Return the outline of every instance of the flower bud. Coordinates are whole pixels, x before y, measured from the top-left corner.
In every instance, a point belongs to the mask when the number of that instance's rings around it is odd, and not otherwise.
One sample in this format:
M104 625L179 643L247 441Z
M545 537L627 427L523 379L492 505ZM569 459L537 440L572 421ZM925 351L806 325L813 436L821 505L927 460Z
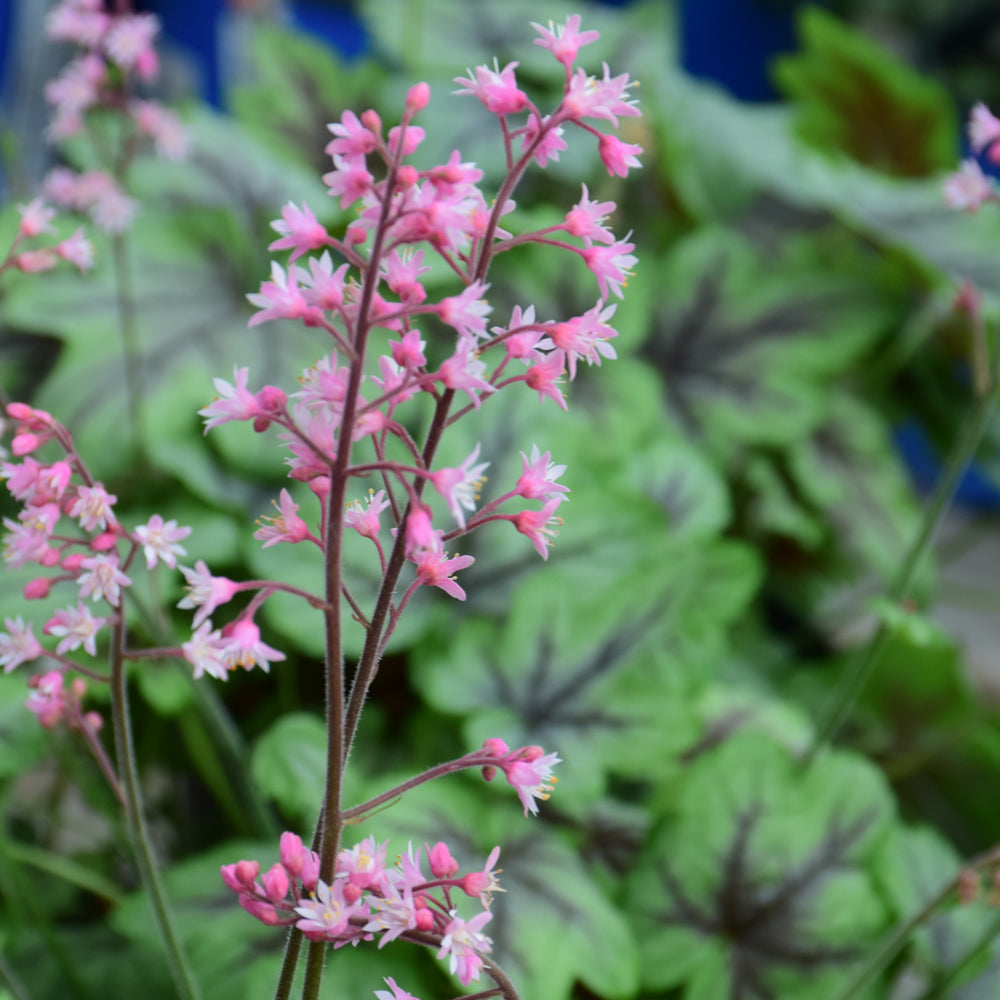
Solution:
M382 124L379 116L374 109L368 109L361 114L360 119L361 123L371 132L376 135L380 135Z
M430 96L430 90L429 85L425 82L419 82L411 87L407 94L405 105L406 111L411 115L423 110L429 102Z
M428 853L428 857L431 871L436 879L450 878L456 874L459 869L459 864L450 853L449 849L444 842L438 842Z
M280 837L280 855L281 863L290 877L299 877L303 869L304 850L301 838L294 833L286 831Z
M281 864L277 863L261 878L265 893L270 900L275 903L281 902L287 895L289 888L289 877Z
M483 748L486 753L492 756L499 757L504 757L508 755L510 751L508 745L501 738L489 738L484 741Z
M245 889L253 890L255 881L259 873L259 863L255 861L242 860L236 864L235 874L238 880Z
M48 596L51 586L50 581L46 578L42 577L31 580L25 586L23 592L25 599L29 600L42 599Z

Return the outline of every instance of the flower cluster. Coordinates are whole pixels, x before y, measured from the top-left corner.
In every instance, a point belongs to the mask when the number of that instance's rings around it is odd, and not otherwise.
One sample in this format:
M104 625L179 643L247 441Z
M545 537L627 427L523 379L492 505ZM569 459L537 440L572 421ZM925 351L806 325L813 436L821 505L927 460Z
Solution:
M986 202L1000 200L991 183L975 158L969 158L963 161L958 171L950 175L944 182L944 199L949 207L974 213ZM970 147L974 156L984 155L992 164L1000 163L1000 119L994 116L981 101L971 110L967 129Z
M433 940L438 948L438 958L447 960L451 971L465 985L478 979L492 942L481 930L489 922L492 894L500 890L495 867L500 851L495 847L482 869L462 874L446 843L409 849L391 865L386 862L387 842L378 845L372 836L338 854L334 879L328 884L319 877L319 857L293 833L285 832L280 840L280 860L261 876L259 862L248 859L221 867L222 878L246 911L267 925L295 925L309 940L330 942L336 947L379 939L379 948L412 932L420 932L413 940ZM480 910L469 919L459 915L455 894L478 901ZM431 875L425 875L421 867L425 861Z
M156 102L133 96L135 85L149 83L158 75L159 63L153 43L160 26L154 14L129 12L127 3L109 11L102 0L63 0L48 15L45 31L50 40L75 44L80 52L46 87L45 96L54 111L48 134L54 141L84 132L86 113L98 108L109 110L127 120L131 134L151 140L158 156L173 160L181 159L187 154L188 138L176 115ZM128 227L138 206L122 187L120 178L100 169L78 173L60 166L50 173L44 184L46 197L64 207L88 213L99 228L118 233Z

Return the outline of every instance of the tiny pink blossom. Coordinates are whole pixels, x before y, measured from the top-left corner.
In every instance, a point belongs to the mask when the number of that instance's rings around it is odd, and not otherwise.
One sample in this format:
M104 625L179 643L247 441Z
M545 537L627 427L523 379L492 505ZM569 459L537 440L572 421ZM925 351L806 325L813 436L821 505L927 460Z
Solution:
M21 219L19 230L20 235L26 238L30 238L43 233L55 234L56 230L51 224L51 220L56 214L55 209L46 205L42 198L36 198L26 205L17 206Z
M178 527L176 520L165 522L160 514L154 514L145 525L138 526L134 533L143 550L148 570L153 570L158 560L173 570L176 566L176 558L187 554L185 549L177 543L190 534L192 529L186 526Z
M125 70L147 66L152 54L152 42L159 30L159 22L153 14L144 13L122 15L116 18L104 41L105 49L110 59Z
M493 309L484 297L490 285L477 280L467 287L460 295L447 298L437 304L435 311L442 321L456 329L461 336L475 337L484 335L486 331L486 318Z
M331 156L354 157L363 157L376 150L378 141L374 132L364 126L353 111L348 110L343 113L340 123L328 124L327 129L337 137L327 144L325 151Z
M429 474L428 478L442 497L447 501L450 511L462 528L466 524L465 511L474 511L479 498L480 490L485 479L484 473L490 463L486 462L473 465L479 455L480 447L477 443L473 451L459 467L441 469Z
M62 637L56 648L57 655L82 647L89 655L96 656L96 634L103 625L107 623L108 618L95 618L87 607L78 601L77 607L57 610L43 628L43 633Z
M368 889L376 886L381 887L385 882L386 859L388 840L378 846L373 835L369 836L352 848L341 850L337 856L336 868L338 875L345 876L349 883L362 889Z
M440 548L415 551L409 558L415 563L417 570L416 579L421 585L435 586L441 589L450 596L463 601L467 598L465 591L454 579L454 573L473 564L475 560L473 556L458 556L450 558Z
M434 377L449 389L466 391L475 409L480 407L480 393L493 393L495 389L483 376L486 370L486 364L479 359L474 340L470 337L460 335L455 353L443 362Z
M310 251L322 248L330 239L329 234L303 201L301 210L290 201L282 210L282 219L271 223L271 228L281 234L281 238L269 244L268 250L293 249L289 262L294 262L297 258Z
M505 115L520 112L528 106L529 101L525 93L518 88L514 71L519 63L513 62L508 64L501 70L495 59L493 71L484 65L476 66L474 79L472 70L466 70L469 74L468 78L456 77L453 82L466 85L454 94L470 94L478 98L490 112L500 115Z
M557 385L562 382L562 376L565 372L566 362L566 354L560 350L556 350L543 358L533 363L525 374L520 377L529 387L537 391L540 399L547 397L552 399L565 411L567 407L564 395Z
M183 657L194 667L193 677L197 680L206 673L224 681L228 679L229 668L224 658L224 652L228 641L223 639L220 631L212 629L211 621L205 621L200 624L190 640L182 644Z
M308 326L319 325L323 319L321 311L310 304L297 282L297 268L292 264L287 272L275 261L271 261L271 280L261 284L259 293L249 293L246 297L251 304L257 307L260 311L253 315L248 322L249 328L273 319L298 319Z
M180 568L187 581L187 594L176 606L182 609L198 608L193 623L196 628L212 615L216 608L230 601L238 590L238 584L228 578L212 576L204 560L199 560L194 569L182 566Z
M366 168L364 157L345 157L334 154L333 159L335 169L323 175L322 179L329 189L328 194L332 197L340 196L340 205L342 209L347 207L369 194L373 188L374 178Z
M43 649L33 634L31 623L26 624L19 615L12 619L5 619L6 632L0 632L0 665L8 674L21 664L32 661L43 654Z
M390 506L384 489L376 492L370 490L368 496L364 501L354 500L348 503L344 518L344 526L356 531L363 536L374 540L380 531L379 514Z
M619 124L618 116L638 116L640 112L636 101L627 93L636 83L630 83L628 73L612 78L608 66L604 62L603 67L604 74L601 80L587 74L582 68L578 68L572 77L563 103L561 113L572 119L593 118L608 120L617 128Z
M533 443L530 458L522 452L522 473L516 484L515 493L528 499L539 499L550 498L570 492L568 487L555 481L566 471L567 466L552 464L550 452L541 454L537 445Z
M256 522L260 526L253 536L256 540L263 541L263 549L281 542L299 543L310 536L308 525L298 515L299 505L294 503L287 489L282 489L280 495L280 507L271 500L278 512L275 516L263 516Z
M116 523L112 509L118 497L108 493L100 482L91 487L80 487L76 499L68 511L70 517L79 519L81 527L88 531L103 530Z
M635 245L626 241L630 233L625 238L609 246L595 246L585 247L578 251L586 264L596 277L602 298L607 298L609 288L617 297L622 298L622 290L633 273L631 269L636 263L638 259L630 252L635 249Z
M636 144L625 143L613 135L602 134L599 140L598 148L600 157L610 176L626 177L630 168L639 168L641 164L637 157L643 152L643 147Z
M568 17L565 24L557 26L550 20L548 30L535 22L531 24L543 37L534 40L535 44L550 50L557 60L568 69L576 59L579 48L598 40L600 36L599 32L592 30L580 32L579 27L581 19L580 15L575 14Z
M82 272L89 270L94 266L95 254L93 244L86 236L82 226L70 236L59 243L53 248L55 253L61 258L76 267Z
M614 202L598 202L590 199L587 184L582 186L582 196L580 201L566 214L563 225L569 234L583 239L588 243L595 242L610 244L614 242L614 234L603 225L609 213L615 210L616 206Z
M971 150L977 155L991 147L1000 139L1000 120L988 108L983 102L978 102L971 110L968 122L968 133ZM988 156L993 159L992 149L990 149Z
M300 917L296 924L297 928L305 933L310 940L332 939L348 930L350 919L358 910L357 903L348 904L343 895L344 885L342 881L336 881L331 886L319 880L309 900L300 900L300 905L295 907L295 911Z
M234 368L234 383L231 384L220 378L213 378L213 384L218 395L212 403L197 412L206 419L204 433L216 426L235 420L254 420L262 413L256 396L247 389L249 368Z
M405 333L399 341L389 341L392 358L400 368L413 371L425 367L428 362L424 353L426 342L422 339L419 331L415 329Z
M461 887L468 896L478 896L485 909L489 909L493 893L505 891L499 886L497 875L503 870L495 868L495 866L500 854L500 847L496 845L490 853L487 859L483 870L467 874L461 881Z
M457 975L463 986L467 986L470 982L478 980L483 964L481 954L490 953L492 943L488 937L480 933L481 929L492 917L490 910L484 910L468 921L459 917L453 909L450 913L451 919L446 928L437 957L441 959L448 955L450 972Z
M227 641L222 656L231 669L239 667L249 670L256 666L269 673L270 663L287 659L284 654L261 641L259 628L251 619L240 619L223 630L223 636Z
M558 534L557 529L562 523L562 519L554 514L564 497L558 496L549 500L540 511L525 510L513 516L513 522L518 531L529 538L542 558L547 560L553 538Z
M418 998L400 988L392 977L387 977L384 981L390 988L388 991L384 990L376 990L375 993L376 1000L418 1000Z
M544 169L550 159L555 162L559 162L559 153L567 148L567 142L563 139L564 129L558 125L550 125L550 115L541 120L535 112L530 112L527 124L522 128L523 138L523 151L533 147L533 157L538 165Z
M996 198L991 183L975 160L967 159L961 165L960 169L946 178L943 187L944 200L948 207L974 213L986 202Z
M120 588L130 586L132 582L128 576L119 569L118 557L115 553L111 555L100 555L82 560L81 566L85 571L79 577L77 581L81 598L91 597L93 601L103 599L116 608L120 602Z
M62 673L58 671L51 671L41 675L37 675L28 682L32 690L26 703L26 707L37 716L39 722L45 729L51 729L61 721L69 707L67 697L63 688L64 680Z
M508 781L516 791L524 809L524 815L538 815L538 800L547 801L557 780L552 774L552 769L562 761L555 753L538 756L529 753L526 760L525 751L521 751L522 755L516 759L498 762L498 766L502 768Z

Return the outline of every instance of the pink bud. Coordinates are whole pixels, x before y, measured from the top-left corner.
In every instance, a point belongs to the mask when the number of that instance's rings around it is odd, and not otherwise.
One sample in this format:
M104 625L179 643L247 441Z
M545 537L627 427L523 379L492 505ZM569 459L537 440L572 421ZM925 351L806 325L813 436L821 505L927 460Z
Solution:
M493 780L498 770L492 766L488 765L481 768L482 777L488 782Z
M33 451L40 443L38 436L31 433L16 434L12 441L11 446L12 453L18 457L28 454Z
M71 690L73 694L77 699L81 699L86 692L86 682L81 678L75 678L71 684Z
M536 760L545 755L544 749L536 745L523 747L517 755L518 759L530 762Z
M330 480L328 476L317 476L309 480L308 485L311 491L321 500L326 498L330 491Z
M380 134L382 125L379 115L374 109L368 109L362 113L360 117L361 123L371 132L376 135Z
M286 409L287 399L286 393L281 389L270 385L265 385L256 395L256 400L261 409L268 413L281 413Z
M343 889L343 898L348 904L352 904L358 900L363 894L364 891L361 887L349 882Z
M9 417L19 421L23 421L28 419L40 411L36 411L26 404L18 402L12 402L8 404L6 412Z
M253 916L268 926L274 926L280 922L278 915L274 907L270 904L241 894L239 897L239 902L246 912Z
M242 892L242 886L236 875L237 864L221 865L220 872L223 881L231 890L238 893Z
M272 902L277 903L283 901L289 889L289 878L281 864L277 863L261 878L265 893Z
M93 551L99 552L108 551L116 545L117 541L117 534L112 531L106 531L94 537L91 542L90 546Z
M92 732L98 732L103 728L104 722L103 717L96 711L87 712L83 717L83 724Z
M76 552L68 555L63 559L61 565L67 572L74 573L78 572L81 568L82 562L87 558L84 553Z
M255 433L262 433L270 427L272 421L269 417L263 416L256 416L253 421L252 428Z
M236 876L240 883L246 888L252 890L256 879L259 873L259 863L255 861L242 860L236 864Z
M428 853L429 864L434 877L439 879L452 877L459 869L459 863L451 856L448 846L443 842L438 842Z
M49 580L45 578L37 578L28 582L25 586L23 592L25 599L29 600L42 599L48 596L51 585Z
M508 755L510 751L508 745L501 738L489 738L484 741L483 748L486 753L492 756L499 757L504 757Z
M50 568L58 564L60 558L60 554L58 550L49 548L45 551L38 560L41 565L45 567Z
M396 183L399 188L407 189L416 185L419 179L419 173L416 168L409 164L404 164L397 170L396 179Z
M280 854L281 862L288 874L292 877L298 877L302 872L304 855L302 842L300 836L287 831L281 834L280 843Z
M490 883L490 879L482 872L473 872L466 875L461 881L460 886L466 894L472 897L479 896L487 887Z
M429 908L417 908L414 913L415 925L416 929L423 931L431 931L434 927L434 914Z
M411 87L407 95L405 103L406 110L412 115L424 109L429 102L430 96L430 90L429 85L425 82L419 82Z
M303 869L300 877L304 888L308 891L314 890L319 879L319 858L317 854L310 850L304 850L303 855Z
M365 242L367 235L367 231L364 227L357 225L349 225L345 233L345 242L349 245L359 245Z

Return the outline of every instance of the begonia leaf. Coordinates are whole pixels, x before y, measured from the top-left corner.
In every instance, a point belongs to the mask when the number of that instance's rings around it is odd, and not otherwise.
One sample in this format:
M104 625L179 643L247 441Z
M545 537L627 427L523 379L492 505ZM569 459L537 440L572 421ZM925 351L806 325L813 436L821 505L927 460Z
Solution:
M728 980L729 996L831 998L873 939L891 924L873 869L894 814L885 780L863 758L830 752L805 769L787 750L760 733L740 733L699 755L663 805L663 820L647 841L647 849L631 877L627 911L632 914L643 956L643 983L653 991L683 986L686 1000L699 998L705 981L716 983L721 970Z

